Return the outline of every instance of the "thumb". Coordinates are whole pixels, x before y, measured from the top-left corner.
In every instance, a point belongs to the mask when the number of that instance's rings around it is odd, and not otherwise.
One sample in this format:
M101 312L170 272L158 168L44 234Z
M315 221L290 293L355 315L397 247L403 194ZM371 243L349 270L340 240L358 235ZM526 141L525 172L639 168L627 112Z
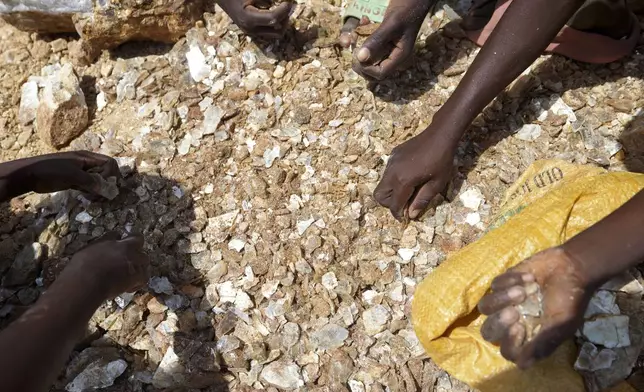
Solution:
M391 50L393 45L390 43L395 39L396 34L403 25L397 23L396 18L391 17L385 19L378 29L368 37L361 47L356 52L355 57L358 62L368 65L376 63L386 56Z
M441 182L434 179L432 179L421 187L413 198L409 206L409 215L410 219L415 219L419 217L424 211L437 194L443 190L444 186Z

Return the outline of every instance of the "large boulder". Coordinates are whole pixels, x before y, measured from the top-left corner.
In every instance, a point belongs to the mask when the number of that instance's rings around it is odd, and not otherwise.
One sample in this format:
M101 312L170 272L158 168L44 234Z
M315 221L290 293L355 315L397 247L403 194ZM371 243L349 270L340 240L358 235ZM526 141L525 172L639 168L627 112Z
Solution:
M203 0L150 0L146 1L134 0L109 1L103 0L4 0L0 5L0 14L7 21L19 29L43 33L76 32L81 36L80 51L74 54L75 58L84 62L92 61L105 49L111 49L125 42L134 40L143 41L147 40L170 43L177 42L201 17L208 7L215 2Z
M22 125L27 125L34 121L37 133L42 140L53 147L60 148L67 145L87 128L89 120L88 115L88 107L78 79L71 64L54 64L43 68L40 76L31 76L23 86L18 119Z
M22 30L43 33L63 33L76 32L72 17L75 13L91 13L93 8L93 0L2 0L0 3L0 13L3 19Z

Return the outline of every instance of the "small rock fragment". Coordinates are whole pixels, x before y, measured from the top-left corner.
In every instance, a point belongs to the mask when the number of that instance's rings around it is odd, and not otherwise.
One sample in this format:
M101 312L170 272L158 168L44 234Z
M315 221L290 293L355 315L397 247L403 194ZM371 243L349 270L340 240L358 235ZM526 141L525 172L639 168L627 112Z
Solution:
M269 364L262 369L260 376L262 380L275 387L287 390L293 390L303 386L304 382L301 376L300 369L295 363L286 363L281 361L277 361Z
M526 124L516 133L516 137L520 140L527 141L533 141L537 139L542 133L542 129L540 125L534 124Z
M149 282L149 286L155 293L160 294L166 294L171 295L174 291L172 284L169 282L168 278L164 276L160 277L156 276L151 278Z
M297 222L297 227L298 233L299 235L303 235L306 231L313 223L316 220L312 218L307 220Z
M481 192L478 188L470 188L460 195L459 198L465 207L476 212L484 200L484 198Z
M76 215L75 219L77 222L84 223L88 223L92 221L93 217L86 211L83 211Z
M245 245L245 241L238 238L233 238L228 244L228 248L232 250L234 250L239 253L240 252L244 249Z
M115 380L124 373L127 367L127 362L121 359L109 362L105 364L100 360L93 363L83 370L79 375L75 377L73 381L66 386L65 389L70 392L85 392L91 390L105 388L113 385Z
M314 332L311 336L312 343L319 349L328 350L338 348L344 345L344 341L348 338L349 332L348 330L336 324L327 324L320 329Z
M331 291L337 287L338 285L338 281L334 273L332 272L328 272L322 276L322 284L327 290Z
M609 348L626 347L630 345L629 328L629 317L625 315L614 315L616 316L599 317L594 320L590 320L585 322L582 328L582 334L587 340L595 344Z
M98 194L109 200L113 200L115 198L119 195L119 189L117 183L117 178L113 176L106 179L98 173L92 173L91 175L95 178L96 182L100 184L100 188Z
M614 360L617 359L617 355L612 349L604 349L600 350L593 344L585 341L582 346L578 357L574 365L575 369L589 371L593 372L597 370L610 368Z
M280 148L279 146L275 146L272 148L270 148L265 151L263 156L266 169L272 167L273 163L276 159L280 157Z
M20 123L24 125L29 124L36 119L36 114L39 104L39 100L38 91L39 93L38 83L30 78L21 88L21 98L18 117Z
M591 298L591 299L584 315L584 319L588 319L596 315L607 314L619 315L620 311L619 306L615 303L616 299L616 295L612 292L604 290L598 290Z
M375 306L364 311L362 315L362 319L366 334L374 335L384 330L391 316L389 311L382 305L375 305Z
M211 69L207 63L204 55L198 46L193 44L194 45L190 45L188 52L186 53L186 57L188 64L190 74L192 78L195 82L200 82L205 79L210 75Z

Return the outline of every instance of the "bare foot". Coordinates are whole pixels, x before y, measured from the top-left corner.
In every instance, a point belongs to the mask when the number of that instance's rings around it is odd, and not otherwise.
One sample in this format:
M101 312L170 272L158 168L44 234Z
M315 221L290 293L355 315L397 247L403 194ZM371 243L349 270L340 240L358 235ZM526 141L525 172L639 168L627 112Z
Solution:
M481 299L478 306L480 312L488 316L481 329L482 337L491 343L500 343L502 355L522 368L530 367L534 362L550 355L566 340L572 337L583 321L583 315L593 292L589 287L584 272L579 263L560 248L552 248L535 255L495 278L491 286L492 292Z

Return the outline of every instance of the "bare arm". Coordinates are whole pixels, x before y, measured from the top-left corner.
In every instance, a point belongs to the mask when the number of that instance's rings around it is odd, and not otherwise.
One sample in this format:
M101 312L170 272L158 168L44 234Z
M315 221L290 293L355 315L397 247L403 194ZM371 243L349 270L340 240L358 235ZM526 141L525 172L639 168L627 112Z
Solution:
M450 98L436 114L427 129L394 149L381 180L373 194L380 204L390 209L394 217L400 220L407 216L414 219L419 217L434 197L445 188L452 176L453 159L460 139L476 116L510 83L526 69L544 50L578 8L583 4L584 0L514 0Z
M459 138L479 113L508 85L539 57L569 19L583 4L585 0L516 0L511 3L506 12L450 98L437 114L440 124L450 125L449 129L458 131L454 136Z
M563 245L564 250L582 264L588 285L593 289L598 287L611 278L644 261L644 242L641 237L644 229L644 191L640 191L626 203L609 215L597 223L573 238Z
M53 284L32 307L0 334L0 391L46 392L64 365L75 344L82 335L88 321L103 301L126 291L133 291L147 282L149 259L142 250L143 238L139 236L132 236L122 240L117 233L112 232L107 234L96 242L77 253L68 266Z
M106 298L105 293L98 289L97 282L90 282L78 267L71 265L54 283L48 291L27 311L0 334L0 362L0 389L6 391L23 391L28 392L47 391L64 365L75 344L82 335L87 323L94 312Z

